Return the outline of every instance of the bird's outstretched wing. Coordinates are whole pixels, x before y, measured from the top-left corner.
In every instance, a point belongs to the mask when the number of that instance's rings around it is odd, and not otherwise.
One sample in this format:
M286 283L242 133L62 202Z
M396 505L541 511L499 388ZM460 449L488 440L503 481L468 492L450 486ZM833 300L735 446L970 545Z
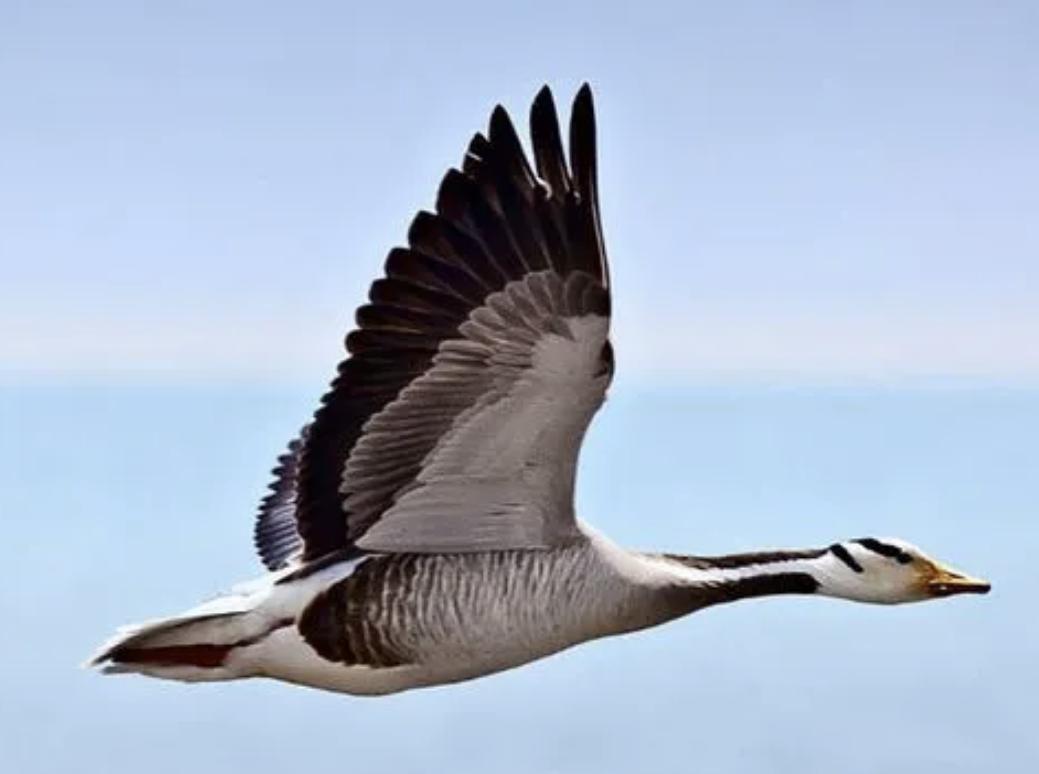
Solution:
M595 122L591 92L586 85L577 93L571 115L568 163L551 94L546 86L532 104L530 124L534 163L531 167L507 113L499 106L492 114L488 133L473 137L461 170L450 169L441 185L434 213L419 212L408 233L408 247L392 250L346 342L349 355L300 441L283 458L256 525L257 548L268 567L277 568L298 554L305 561L347 548L393 552L436 552L548 547L577 535L572 503L577 454L588 424L602 401L614 367L608 336L610 305L608 272L597 203Z

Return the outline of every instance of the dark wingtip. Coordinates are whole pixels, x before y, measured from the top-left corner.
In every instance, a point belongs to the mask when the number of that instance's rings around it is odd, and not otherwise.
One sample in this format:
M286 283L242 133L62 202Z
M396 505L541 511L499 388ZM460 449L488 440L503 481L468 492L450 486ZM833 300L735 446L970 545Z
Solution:
M610 284L605 256L605 248L598 211L597 152L596 125L593 99L590 86L585 82L575 96L571 110L569 146L571 175L590 227L585 236L590 254L594 254L596 265L589 269L607 288Z
M407 234L407 242L412 246L421 245L424 241L432 232L436 223L436 215L428 210L420 210L414 216L409 226Z
M454 168L449 168L442 179L436 197L436 209L438 213L446 214L450 217L463 218L470 184L469 179L461 172Z
M538 92L531 106L529 121L534 158L538 176L547 184L555 196L562 196L570 189L569 170L563 150L557 111L551 90L546 84Z
M537 93L531 105L530 114L530 119L532 131L535 126L548 128L552 126L558 127L559 122L555 99L552 90L548 85L544 85ZM558 133L557 127L554 133Z
M571 127L571 142L575 143L583 139L590 142L594 152L595 130L595 117L593 96L590 86L585 82L576 95L572 104ZM584 134L583 138L580 133ZM594 161L594 157L590 160Z
M593 202L596 195L596 130L594 106L590 89L586 83L575 97L571 111L570 134L570 158L572 174L581 193L591 198Z
M592 134L594 139L595 123L595 115L593 94L589 84L586 81L580 88L576 94L573 101L572 107L571 126L577 125L590 128Z
M507 110L501 104L497 104L494 108L491 114L489 124L492 137L497 127L499 129L505 126L511 126L511 119Z

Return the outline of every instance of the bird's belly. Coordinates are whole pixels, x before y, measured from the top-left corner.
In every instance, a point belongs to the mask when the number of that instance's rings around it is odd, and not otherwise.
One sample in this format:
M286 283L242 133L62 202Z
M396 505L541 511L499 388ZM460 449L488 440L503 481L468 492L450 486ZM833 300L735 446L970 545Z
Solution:
M560 573L549 566L530 567L530 563L573 562L573 558L545 552L532 559L515 554L452 556L383 556L360 565L354 573L316 594L294 624L273 632L248 655L253 664L242 666L256 674L326 689L359 694L384 694L416 687L466 680L517 666L609 632L608 584L590 584L586 596L573 575ZM554 579L556 583L543 584L539 579ZM582 597L597 600L597 604L585 603Z
M460 682L516 667L551 654L577 642L563 642L557 638L534 647L511 647L495 637L487 637L477 632L459 632L459 637L440 642L432 642L408 664L378 665L330 660L316 651L304 638L298 628L289 626L273 631L265 640L236 654L237 668L246 673L326 690L358 695L382 695L414 688Z
M315 688L358 695L381 695L400 691L426 684L422 679L422 671L416 664L384 668L373 667L365 664L347 664L329 660L316 652L305 640L296 627L285 627L272 633L263 641L236 655L242 669L254 676L270 678Z

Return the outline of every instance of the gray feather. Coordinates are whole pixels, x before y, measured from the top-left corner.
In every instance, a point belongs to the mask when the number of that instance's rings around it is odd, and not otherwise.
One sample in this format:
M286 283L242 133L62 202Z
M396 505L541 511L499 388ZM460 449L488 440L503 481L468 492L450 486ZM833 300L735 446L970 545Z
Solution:
M577 536L572 500L578 450L590 420L603 401L610 375L602 370L601 354L608 335L608 320L585 307L583 289L595 280L578 273L564 279L549 269L514 282L492 295L459 328L463 338L442 342L430 370L407 387L398 398L370 420L346 464L341 488L350 519L373 524L356 543L360 548L371 551L434 553L546 547L566 544ZM386 437L415 433L438 437L431 451L421 460L417 473L407 465L398 445L386 443ZM382 514L371 514L365 507L382 501L367 494L375 485L381 489L399 483L392 505Z

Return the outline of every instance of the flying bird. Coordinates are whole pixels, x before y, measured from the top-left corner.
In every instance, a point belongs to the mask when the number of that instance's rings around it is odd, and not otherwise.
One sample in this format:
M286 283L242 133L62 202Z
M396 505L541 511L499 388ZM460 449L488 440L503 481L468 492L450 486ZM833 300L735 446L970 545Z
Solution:
M603 402L615 368L609 333L612 292L598 204L595 122L591 90L585 84L573 100L566 152L551 91L543 87L531 105L529 159L505 109L494 108L487 132L474 135L459 169L449 169L440 186L434 212L419 212L410 227L406 246L392 249L346 340L347 355L319 408L279 460L255 524L255 544L268 574L181 615L121 629L89 662L107 673L135 673L187 682L266 677L327 690L372 695L461 681L509 669L589 640L651 627L713 605L766 595L811 594L872 603L905 603L989 590L989 584L949 568L901 540L862 538L801 550L771 550L714 557L633 551L620 547L576 517L573 499L579 451L589 423Z

